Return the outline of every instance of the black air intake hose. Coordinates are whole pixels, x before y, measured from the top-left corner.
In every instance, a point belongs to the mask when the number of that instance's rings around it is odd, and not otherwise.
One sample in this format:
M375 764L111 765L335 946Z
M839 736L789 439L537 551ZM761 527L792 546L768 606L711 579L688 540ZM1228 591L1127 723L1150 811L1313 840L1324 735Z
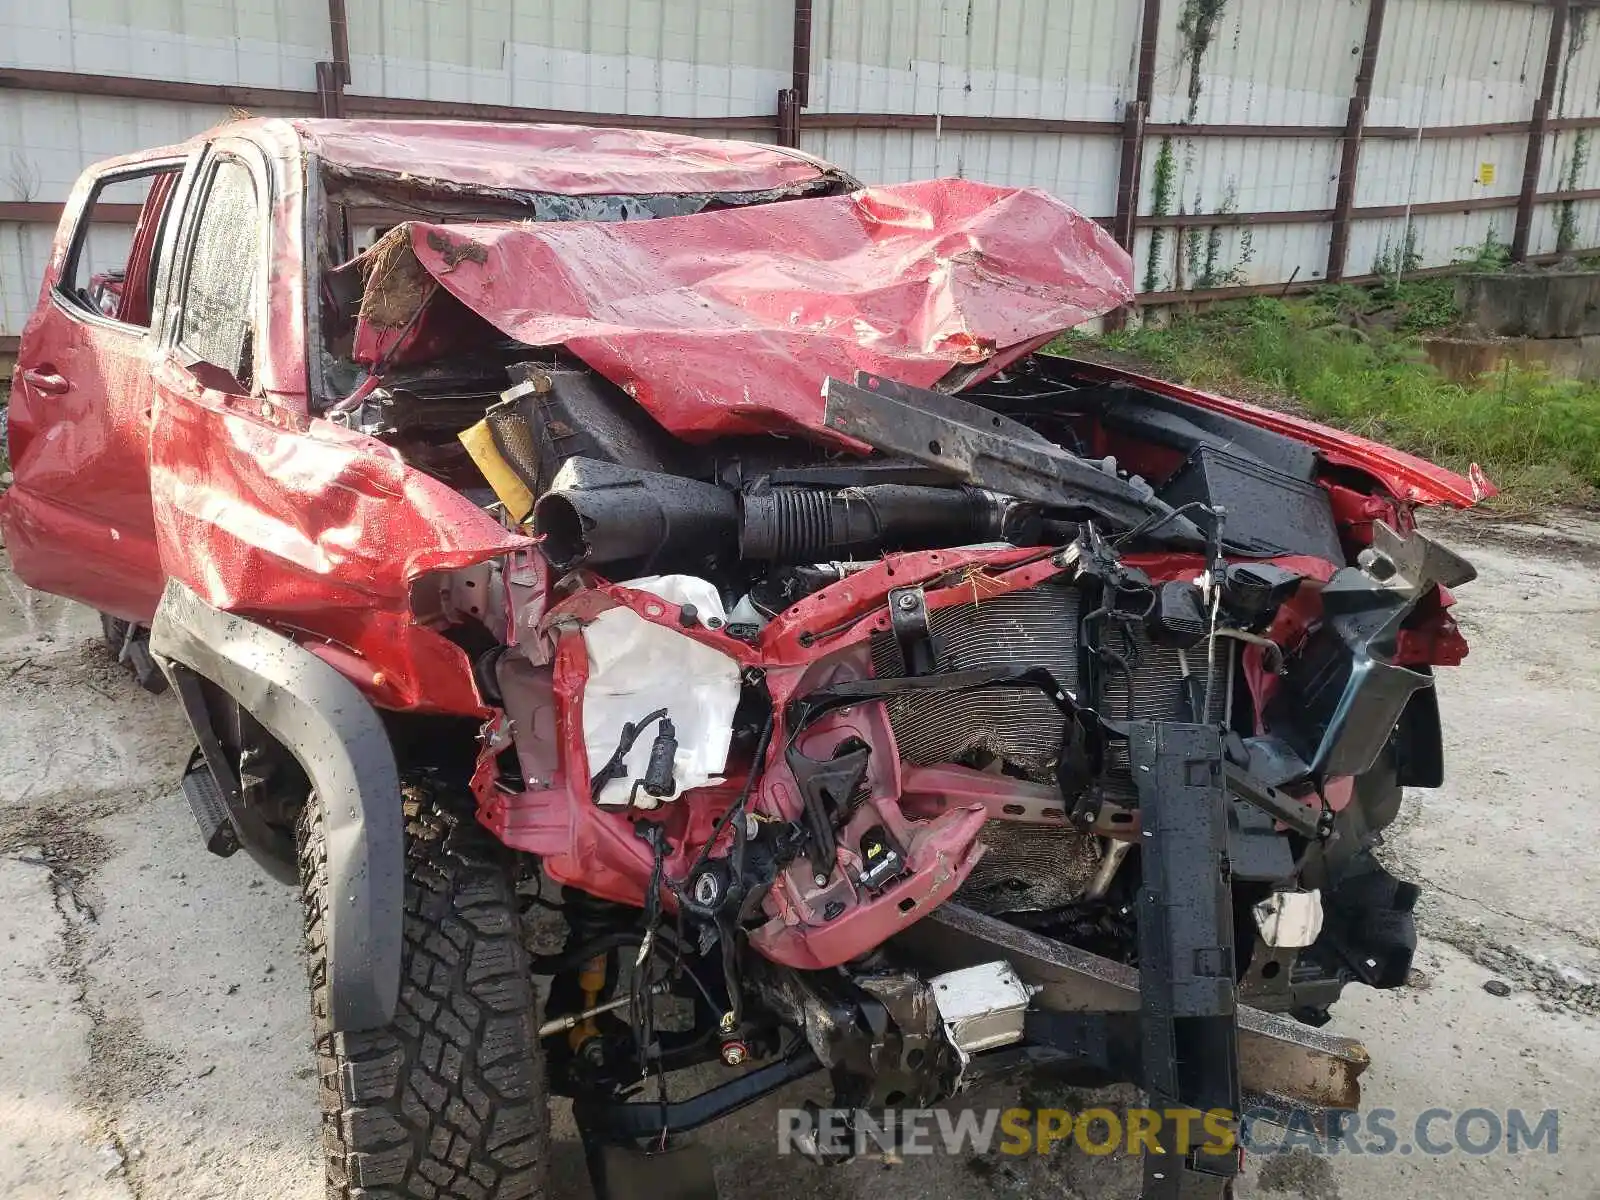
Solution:
M543 552L559 568L565 569L581 563L604 564L628 563L628 573L646 574L661 564L703 563L731 557L737 540L738 506L734 493L716 484L577 457L567 459L557 472L548 491L537 500L534 511L535 530L544 537Z
M939 548L1002 538L1009 500L979 489L915 485L877 484L859 487L826 489L786 486L758 486L743 493L739 550L744 559L790 564L873 556L883 551Z

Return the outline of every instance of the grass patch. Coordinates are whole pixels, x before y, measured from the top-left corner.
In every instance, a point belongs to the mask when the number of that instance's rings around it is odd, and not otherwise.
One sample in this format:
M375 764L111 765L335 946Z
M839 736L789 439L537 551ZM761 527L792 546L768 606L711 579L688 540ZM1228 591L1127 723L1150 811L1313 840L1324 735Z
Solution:
M1051 347L1063 353L1109 352L1138 358L1156 373L1212 390L1239 391L1253 400L1279 401L1322 422L1404 449L1461 472L1475 461L1504 492L1495 507L1516 512L1556 504L1593 505L1600 485L1600 386L1552 378L1542 372L1511 368L1466 385L1450 382L1425 361L1413 333L1449 325L1456 318L1448 281L1420 280L1389 290L1331 286L1300 302L1260 298L1175 316L1166 327L1148 327L1097 337L1069 334Z

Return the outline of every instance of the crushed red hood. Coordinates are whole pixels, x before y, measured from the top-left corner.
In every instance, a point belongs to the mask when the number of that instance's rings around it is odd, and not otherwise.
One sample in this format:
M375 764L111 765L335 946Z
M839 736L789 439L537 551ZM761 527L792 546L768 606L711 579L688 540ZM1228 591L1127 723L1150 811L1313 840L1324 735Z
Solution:
M290 123L299 137L327 170L360 174L403 175L409 178L547 194L640 196L658 194L747 193L803 187L829 177L843 178L837 168L798 150L748 142L709 139L663 132L553 124L500 124L465 121L301 120Z
M404 225L373 249L356 355L378 370L412 356L467 319L463 306L503 333L530 346L562 346L630 393L670 432L693 440L739 433L804 431L820 441L842 440L823 426L822 382L864 371L930 387L958 368L994 369L1017 353L1132 299L1132 261L1102 227L1041 190L996 187L959 179L944 179L647 221Z

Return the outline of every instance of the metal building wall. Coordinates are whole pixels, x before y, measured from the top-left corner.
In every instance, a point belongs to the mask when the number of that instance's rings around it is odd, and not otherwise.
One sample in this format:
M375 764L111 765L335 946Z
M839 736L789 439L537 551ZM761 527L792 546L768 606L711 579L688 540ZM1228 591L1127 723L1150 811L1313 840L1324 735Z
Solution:
M724 117L771 110L778 90L789 85L793 9L788 4L731 0L587 0L571 3L529 3L516 0L474 0L470 5L432 0L353 0L348 11L353 94L655 116Z
M1042 186L1092 216L1108 215L1114 210L1118 141L1113 129L1131 89L1140 10L1127 0L1083 0L1068 5L1049 0L819 0L813 11L809 106L801 130L801 147L843 166L864 181L889 183L936 175L962 175L996 184ZM966 119L1106 123L1102 134L962 128ZM851 118L917 115L935 118L920 128L852 127Z
M198 83L217 83L276 88L306 88L313 76L316 62L328 57L330 39L327 0L0 0L0 65Z
M1116 229L1135 255L1137 283L1158 302L1179 293L1301 286L1342 265L1344 276L1441 267L1494 240L1545 257L1600 246L1600 44L1598 0L569 0L0 0L0 350L32 307L54 212L81 166L97 158L186 137L224 120L231 111L589 120L792 143L833 160L871 184L947 173L1045 188Z

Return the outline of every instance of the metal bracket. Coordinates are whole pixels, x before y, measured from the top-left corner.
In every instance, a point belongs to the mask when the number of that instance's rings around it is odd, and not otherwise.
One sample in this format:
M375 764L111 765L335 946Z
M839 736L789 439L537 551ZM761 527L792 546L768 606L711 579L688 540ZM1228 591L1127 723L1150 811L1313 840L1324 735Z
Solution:
M892 635L900 652L904 676L920 676L930 674L937 669L941 651L930 629L924 589L919 585L889 590L887 597Z

